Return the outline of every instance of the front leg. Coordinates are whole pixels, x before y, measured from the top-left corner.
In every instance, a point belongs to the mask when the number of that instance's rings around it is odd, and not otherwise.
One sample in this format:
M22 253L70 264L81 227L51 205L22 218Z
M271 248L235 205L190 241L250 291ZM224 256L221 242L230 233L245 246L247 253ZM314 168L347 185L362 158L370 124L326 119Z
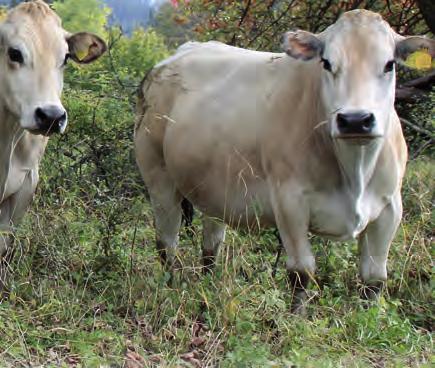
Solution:
M3 290L6 284L6 279L8 272L9 264L13 257L13 229L11 219L11 200L7 199L0 204L0 292Z
M366 299L377 299L379 296L384 284L387 279L387 259L390 245L398 228L402 215L402 204L400 192L398 192L393 198L391 202L385 207L377 219L369 224L362 234L359 237L358 242L360 254L360 276L365 286L362 291L361 296Z
M38 174L37 170L32 170L28 171L21 185L15 193L11 195L0 204L0 289L1 291L4 287L9 268L9 265L13 258L14 252L13 241L14 243L13 229L21 220L30 204L31 204L38 180Z
M305 312L305 302L307 298L307 289L310 279L314 278L315 266L315 261L308 238L309 212L307 203L301 191L297 186L289 183L277 186L272 190L271 197L276 223L282 242L287 254L286 266L293 295L291 309L293 313L302 314Z

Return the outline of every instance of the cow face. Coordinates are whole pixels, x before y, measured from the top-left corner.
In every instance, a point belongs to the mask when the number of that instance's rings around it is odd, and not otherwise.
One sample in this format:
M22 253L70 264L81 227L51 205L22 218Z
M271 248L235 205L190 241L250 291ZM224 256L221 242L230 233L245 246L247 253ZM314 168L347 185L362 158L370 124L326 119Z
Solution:
M285 35L284 47L287 54L294 58L305 60L318 60L321 65L321 94L324 106L330 117L330 134L334 139L347 140L354 142L366 142L375 138L381 138L387 133L392 112L394 108L396 63L420 48L427 48L435 55L435 44L433 40L420 37L403 37L396 34L378 14L363 10L356 10L344 14L339 21L317 36L305 31L290 32Z
M37 134L49 135L58 132L62 133L65 129L67 124L67 114L60 100L63 84L63 72L68 59L81 63L87 63L97 59L107 49L104 41L94 35L87 33L68 34L61 26L61 20L43 1L37 0L32 2L22 4L11 10L6 19L0 26L0 102L1 108L14 116L22 128Z

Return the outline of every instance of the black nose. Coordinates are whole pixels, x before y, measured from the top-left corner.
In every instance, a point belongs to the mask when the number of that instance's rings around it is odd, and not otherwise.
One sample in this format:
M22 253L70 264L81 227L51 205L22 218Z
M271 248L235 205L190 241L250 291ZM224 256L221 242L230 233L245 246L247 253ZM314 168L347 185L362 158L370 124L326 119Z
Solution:
M35 111L35 120L39 130L44 134L49 135L55 133L60 133L63 129L67 121L67 115L65 110L55 105L51 105L43 107L38 107Z
M366 111L356 111L358 112L346 113L337 113L337 124L339 132L344 135L346 134L357 135L366 135L371 133L375 125L375 119L374 114Z

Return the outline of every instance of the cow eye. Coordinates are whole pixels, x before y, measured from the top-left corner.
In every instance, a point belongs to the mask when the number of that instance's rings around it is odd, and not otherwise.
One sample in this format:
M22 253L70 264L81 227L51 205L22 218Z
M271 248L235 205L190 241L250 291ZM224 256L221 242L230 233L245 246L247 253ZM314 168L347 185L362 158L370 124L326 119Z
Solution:
M8 55L11 62L15 62L20 64L24 63L24 59L22 54L20 50L10 47L8 50Z
M384 73L388 73L394 70L395 62L394 60L391 60L387 62L384 68Z
M68 62L68 59L69 61L71 55L70 55L68 52L65 56L62 66L66 66Z
M323 65L323 67L324 69L330 72L332 72L332 68L330 63L329 60L322 58L321 57L321 61Z

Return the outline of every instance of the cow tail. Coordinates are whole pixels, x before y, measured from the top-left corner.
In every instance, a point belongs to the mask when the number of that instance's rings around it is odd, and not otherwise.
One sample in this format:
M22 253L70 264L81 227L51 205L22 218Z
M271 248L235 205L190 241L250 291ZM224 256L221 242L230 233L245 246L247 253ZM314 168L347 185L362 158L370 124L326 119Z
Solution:
M151 79L153 69L151 67L146 73L139 86L138 85L137 94L136 112L135 133L139 129L144 120L145 115L150 106L147 101L147 97L146 95L151 85Z
M183 199L181 203L182 213L182 217L186 231L189 236L189 237L193 237L194 233L192 226L194 214L194 208L192 204L188 199L184 198Z

